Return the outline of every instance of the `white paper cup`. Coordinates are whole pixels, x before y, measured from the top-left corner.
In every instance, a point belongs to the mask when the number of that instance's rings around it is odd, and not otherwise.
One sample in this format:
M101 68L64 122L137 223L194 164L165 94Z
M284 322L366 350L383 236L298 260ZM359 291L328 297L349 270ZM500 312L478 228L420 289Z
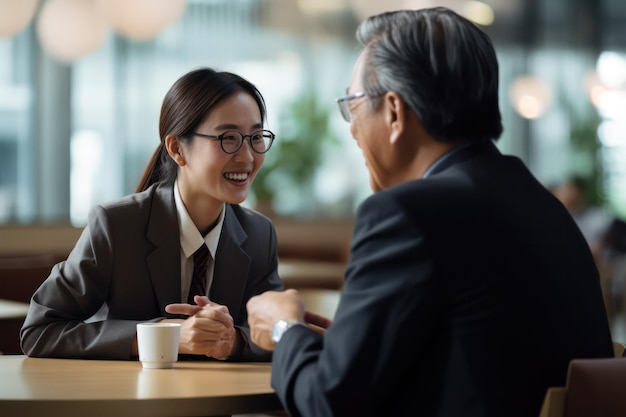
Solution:
M173 368L178 356L178 350L180 334L180 324L176 323L169 323L152 322L137 324L137 335L139 359L142 363L143 368L156 369L160 369Z

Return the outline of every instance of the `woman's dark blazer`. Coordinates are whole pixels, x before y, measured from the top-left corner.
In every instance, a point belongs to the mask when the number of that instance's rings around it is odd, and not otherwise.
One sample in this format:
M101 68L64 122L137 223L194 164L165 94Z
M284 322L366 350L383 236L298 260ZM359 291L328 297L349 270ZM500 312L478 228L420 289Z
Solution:
M180 236L172 185L154 185L145 191L93 208L88 223L67 260L54 266L49 276L32 297L28 314L21 331L21 346L26 355L41 357L129 359L137 323L171 316L164 311L165 305L181 302L181 283ZM245 347L236 358L242 359L265 360L271 357L267 352L249 343L249 331L245 304L250 297L270 289L282 289L282 282L277 273L277 246L275 230L271 221L257 212L235 205L225 204L225 217L216 255L214 279L211 289L211 300L227 306L246 342Z

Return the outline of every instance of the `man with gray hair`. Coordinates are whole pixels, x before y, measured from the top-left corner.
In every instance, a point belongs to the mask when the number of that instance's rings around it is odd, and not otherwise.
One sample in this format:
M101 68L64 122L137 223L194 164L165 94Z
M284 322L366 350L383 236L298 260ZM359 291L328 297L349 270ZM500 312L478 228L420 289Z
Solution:
M491 39L474 24L446 8L391 12L369 18L358 27L357 37L365 48L356 63L348 94L337 102L366 161L373 193L358 209L342 295L334 319L324 332L310 324L298 291L268 292L252 298L247 305L252 340L273 353L272 385L288 412L294 416L538 416L547 387L564 385L570 359L612 357L612 343L596 268L587 244L566 209L533 176L518 158L503 155L494 144L502 132L498 98L498 63Z

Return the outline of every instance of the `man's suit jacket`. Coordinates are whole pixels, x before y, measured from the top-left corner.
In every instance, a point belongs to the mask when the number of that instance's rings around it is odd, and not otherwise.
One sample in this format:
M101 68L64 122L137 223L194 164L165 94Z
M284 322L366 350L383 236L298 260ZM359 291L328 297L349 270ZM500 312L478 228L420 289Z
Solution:
M323 337L300 325L287 330L273 354L272 385L293 416L508 416L537 416L547 387L564 385L569 359L612 356L611 339L597 272L587 244L567 211L528 171L517 158L504 156L491 143L460 150L436 168L427 178L404 183L369 197L358 209L343 293L333 323Z
M90 213L88 224L67 260L54 266L49 276L32 297L30 309L21 332L22 349L28 356L49 357L129 359L137 323L171 316L164 311L165 305L181 302L180 236L172 186L160 185L105 205L98 206ZM283 288L277 272L277 246L274 226L269 219L255 212L236 205L226 204L224 222L216 254L214 279L211 289L211 300L228 307L236 325L243 333L246 345L240 359L269 359L271 355L249 342L246 303L249 298L266 290Z

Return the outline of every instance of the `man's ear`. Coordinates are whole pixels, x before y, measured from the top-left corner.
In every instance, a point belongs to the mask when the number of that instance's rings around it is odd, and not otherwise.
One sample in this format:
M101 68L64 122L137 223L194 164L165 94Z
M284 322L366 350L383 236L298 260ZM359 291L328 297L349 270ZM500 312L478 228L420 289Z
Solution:
M176 163L180 166L186 165L185 158L182 151L182 146L180 141L177 136L169 135L165 139L165 146L168 153Z
M389 140L391 144L396 144L400 139L406 128L407 115L408 107L400 95L394 92L387 92L383 98L384 116L390 133Z

